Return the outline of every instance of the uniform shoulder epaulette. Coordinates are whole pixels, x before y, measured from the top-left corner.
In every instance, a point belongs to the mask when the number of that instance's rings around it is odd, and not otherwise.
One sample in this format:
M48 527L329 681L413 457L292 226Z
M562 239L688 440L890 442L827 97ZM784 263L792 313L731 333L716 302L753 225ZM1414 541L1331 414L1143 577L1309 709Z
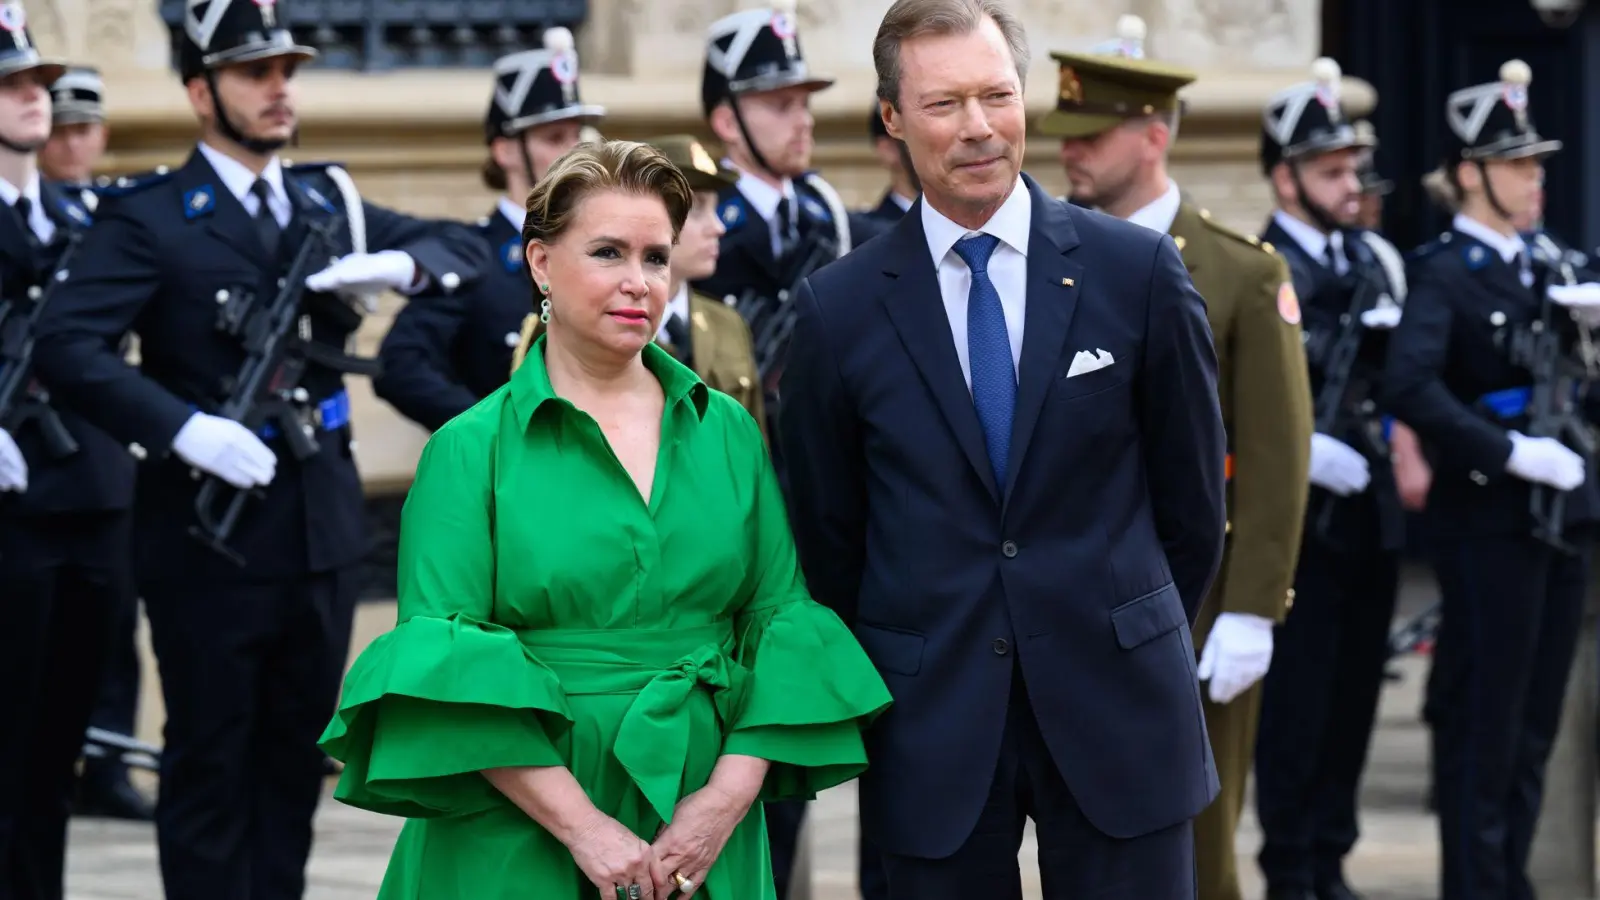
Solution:
M166 166L161 166L146 172L129 174L106 179L103 184L97 180L93 190L103 198L110 198L126 196L138 193L169 181L174 177L175 171Z
M1444 250L1449 249L1453 243L1452 232L1445 232L1436 238L1415 248L1405 255L1408 262L1414 262L1429 258Z
M1197 212L1203 223L1211 230L1235 241L1271 255L1274 251L1273 246L1254 235L1247 234L1231 228L1221 223L1206 209L1201 209Z

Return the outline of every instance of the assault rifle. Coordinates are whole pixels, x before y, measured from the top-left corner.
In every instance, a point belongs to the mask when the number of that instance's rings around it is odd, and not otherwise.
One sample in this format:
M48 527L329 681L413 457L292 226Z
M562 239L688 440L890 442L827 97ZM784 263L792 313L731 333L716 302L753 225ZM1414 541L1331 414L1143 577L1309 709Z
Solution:
M30 421L38 426L47 452L55 459L64 459L78 452L78 445L56 411L49 404L48 394L36 386L30 391L36 324L54 296L57 288L68 276L69 266L83 238L82 230L70 229L67 233L67 243L44 290L36 286L28 288L27 300L0 301L0 426L13 433Z
M223 290L218 293L218 330L241 339L247 355L218 413L258 433L268 425L282 435L296 461L314 457L320 448L305 409L310 398L300 383L310 363L349 374L377 375L379 368L376 360L358 358L311 340L309 316L304 309L305 281L315 266L337 255L346 217L338 213L307 224L309 232L280 283L280 291L263 307L252 292ZM260 491L237 490L212 474L206 476L194 502L199 524L189 529L192 536L241 567L245 559L228 544L249 496ZM317 308L337 317L353 331L362 314L332 296L319 294L312 297L320 302ZM219 513L216 508L226 490L233 493Z
M1596 356L1589 329L1577 321L1571 312L1550 299L1545 289L1554 264L1567 284L1577 283L1569 261L1548 261L1534 286L1541 304L1539 318L1513 332L1510 347L1511 361L1528 369L1534 379L1526 412L1528 437L1550 437L1569 445L1584 458L1586 472L1593 470L1598 442L1580 409L1581 393L1595 377ZM1535 482L1530 490L1530 512L1534 520L1534 537L1569 555L1579 551L1564 539L1566 493Z
M1360 348L1367 331L1362 319L1362 314L1376 307L1387 289L1379 275L1382 270L1360 237L1345 242L1347 250L1354 248L1352 266L1355 282L1348 308L1340 317L1337 333L1312 360L1320 363L1323 376L1322 386L1314 401L1314 431L1339 439L1353 431L1360 434L1371 456L1382 460L1388 456L1387 446L1377 422L1377 406L1371 395L1372 385L1368 379L1355 377ZM1333 513L1339 497L1329 494L1318 511L1314 526L1316 534L1323 539L1330 538Z
M751 328L754 355L760 380L766 386L782 364L798 316L791 301L802 280L839 256L837 240L830 230L818 228L790 257L792 263L774 294L768 296L751 287L738 297L733 306Z

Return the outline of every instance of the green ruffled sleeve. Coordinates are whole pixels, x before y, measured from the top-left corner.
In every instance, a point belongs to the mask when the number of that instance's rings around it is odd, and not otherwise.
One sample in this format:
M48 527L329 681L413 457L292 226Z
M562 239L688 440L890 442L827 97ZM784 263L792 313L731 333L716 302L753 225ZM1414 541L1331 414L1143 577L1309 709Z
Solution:
M767 759L773 763L759 799L811 798L821 791L858 776L868 765L861 730L892 703L887 687L849 629L834 612L811 599L798 564L784 502L769 458L752 423L750 430L757 438L752 450L760 465L755 503L749 600L736 617L737 661L752 673L723 743L723 752Z
M339 708L320 741L323 750L346 765L333 796L351 806L412 818L469 814L509 803L479 772L490 767L564 765L552 741L572 722L562 688L555 674L530 655L514 633L490 622L494 593L494 544L491 526L494 440L470 414L445 426L426 445L402 513L398 565L398 625L362 651L346 676Z

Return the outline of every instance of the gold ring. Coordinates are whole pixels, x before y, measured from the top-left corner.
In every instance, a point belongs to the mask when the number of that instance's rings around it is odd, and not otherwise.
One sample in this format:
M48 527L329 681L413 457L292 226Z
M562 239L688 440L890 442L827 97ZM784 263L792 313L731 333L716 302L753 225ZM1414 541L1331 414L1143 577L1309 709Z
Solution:
M671 876L674 881L677 885L680 891L687 891L693 882L679 872L674 872Z

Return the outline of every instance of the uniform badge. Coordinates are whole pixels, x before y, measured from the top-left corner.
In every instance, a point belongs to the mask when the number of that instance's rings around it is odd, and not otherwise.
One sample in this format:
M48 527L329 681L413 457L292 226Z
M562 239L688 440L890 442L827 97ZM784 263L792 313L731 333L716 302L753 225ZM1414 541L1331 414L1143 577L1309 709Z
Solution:
M1489 254L1482 245L1473 244L1464 249L1464 257L1469 269L1473 271L1480 270L1489 263Z
M86 225L90 224L90 218L84 207L68 199L64 198L61 202L61 210L70 218L81 225Z
M691 163L696 170L715 176L719 174L717 167L709 154L699 142L691 142L690 150Z
M1301 315L1300 306L1292 282L1286 280L1280 286L1277 296L1277 308L1280 315L1288 324L1297 325L1301 323Z
M832 222L832 214L824 204L811 196L800 195L801 207L811 217L820 221L827 222Z
M25 37L26 15L22 3L6 3L0 6L0 27L12 33L19 47L25 49L28 45Z
M747 217L743 204L736 198L730 198L719 208L718 215L727 231L732 231L742 226L745 222Z
M186 218L191 220L210 213L215 209L215 198L214 189L209 185L203 185L186 192L183 196Z
M1064 65L1059 72L1059 101L1081 105L1085 102L1081 82L1073 68Z
M522 269L523 263L522 247L520 238L511 238L501 246L501 254L504 266L507 272L516 272Z

